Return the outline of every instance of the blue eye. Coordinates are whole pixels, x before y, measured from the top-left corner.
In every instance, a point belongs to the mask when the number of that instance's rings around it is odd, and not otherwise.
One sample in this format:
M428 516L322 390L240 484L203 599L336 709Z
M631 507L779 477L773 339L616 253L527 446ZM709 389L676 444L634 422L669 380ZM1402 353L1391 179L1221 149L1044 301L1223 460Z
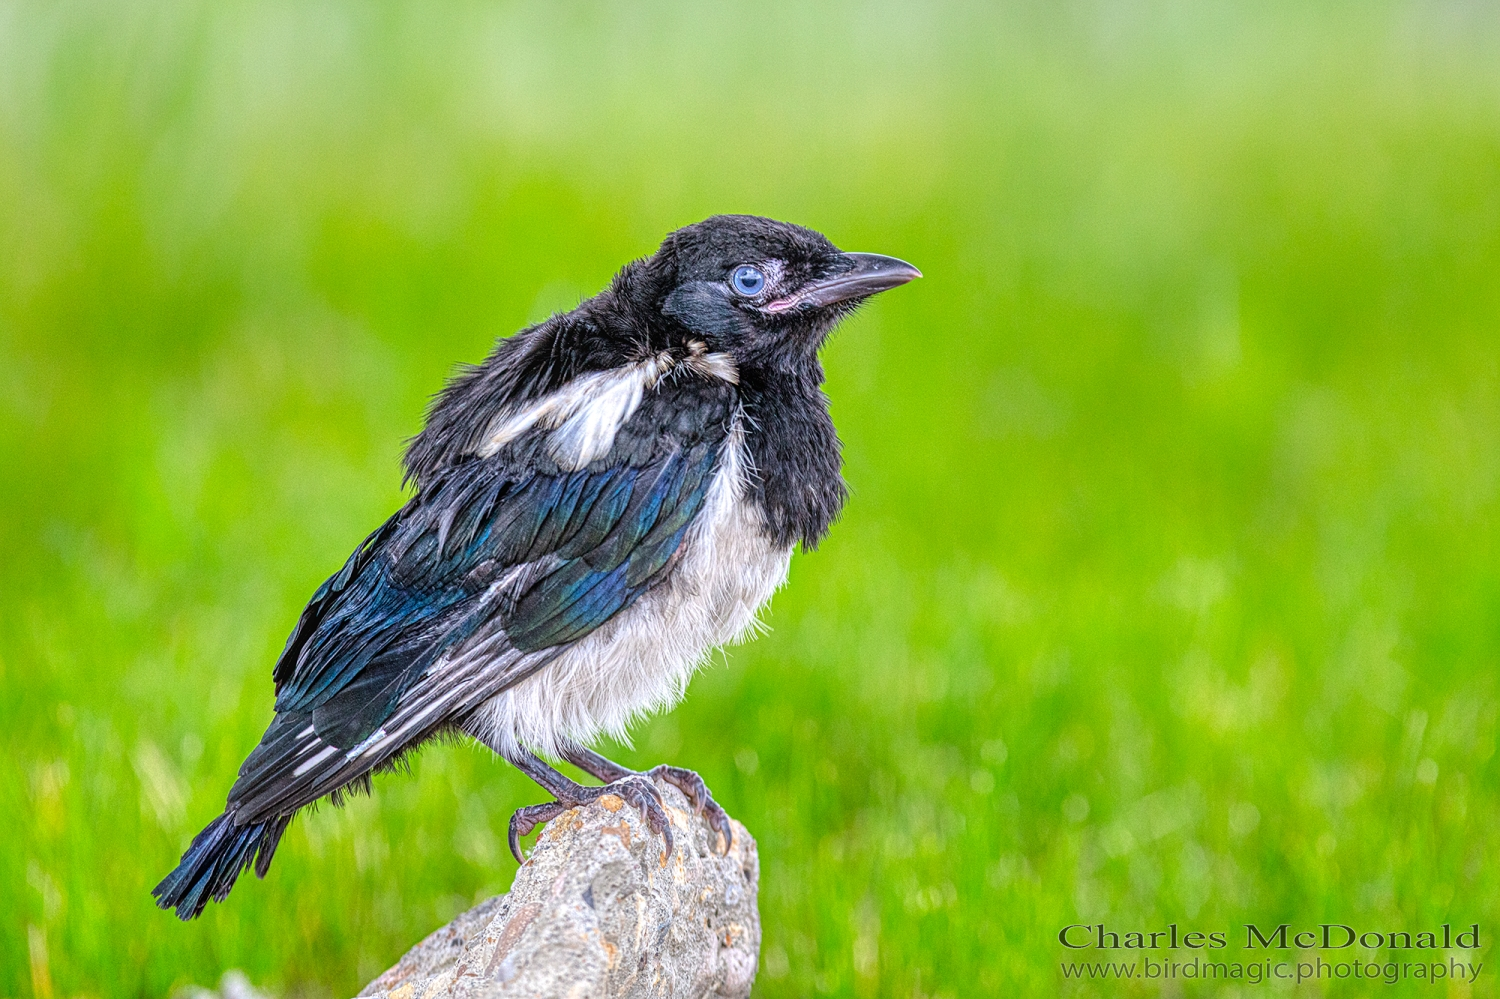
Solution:
M766 278L762 271L751 265L740 265L733 270L730 276L730 282L735 291L746 297L753 297L761 292L765 288Z

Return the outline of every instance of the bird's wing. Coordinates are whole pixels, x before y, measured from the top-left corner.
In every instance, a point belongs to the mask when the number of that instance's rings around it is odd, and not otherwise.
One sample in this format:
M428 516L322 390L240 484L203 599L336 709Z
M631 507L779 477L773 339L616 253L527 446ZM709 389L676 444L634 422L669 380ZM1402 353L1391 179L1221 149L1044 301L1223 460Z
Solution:
M549 458L546 429L519 436L493 455L459 463L430 482L353 554L345 566L315 592L275 669L277 717L243 767L229 800L239 822L287 812L351 782L545 664L558 650L588 634L630 604L660 578L705 499L734 417L737 395L724 381L685 374L654 387L619 427L608 450L583 467L570 469Z

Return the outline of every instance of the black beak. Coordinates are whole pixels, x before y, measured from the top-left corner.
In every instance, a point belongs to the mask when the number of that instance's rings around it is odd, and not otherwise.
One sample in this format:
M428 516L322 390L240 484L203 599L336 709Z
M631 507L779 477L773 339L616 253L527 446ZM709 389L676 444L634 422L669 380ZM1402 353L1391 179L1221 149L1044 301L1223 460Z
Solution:
M804 305L821 307L855 299L861 299L904 284L923 275L916 267L897 258L871 253L841 253L841 257L850 267L837 275L809 283L787 298L771 301L765 307L767 311L778 312Z

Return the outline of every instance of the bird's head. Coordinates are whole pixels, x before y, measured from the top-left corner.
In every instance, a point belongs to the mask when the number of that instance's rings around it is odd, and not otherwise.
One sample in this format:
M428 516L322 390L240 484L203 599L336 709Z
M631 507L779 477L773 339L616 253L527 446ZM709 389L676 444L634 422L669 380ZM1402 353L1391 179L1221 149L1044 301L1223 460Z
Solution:
M915 267L899 259L875 254L842 252L818 231L757 216L723 215L684 228L669 235L655 255L637 265L643 270L633 288L665 322L678 324L711 349L731 353L739 363L769 368L796 367L812 359L833 327L868 297L921 276Z

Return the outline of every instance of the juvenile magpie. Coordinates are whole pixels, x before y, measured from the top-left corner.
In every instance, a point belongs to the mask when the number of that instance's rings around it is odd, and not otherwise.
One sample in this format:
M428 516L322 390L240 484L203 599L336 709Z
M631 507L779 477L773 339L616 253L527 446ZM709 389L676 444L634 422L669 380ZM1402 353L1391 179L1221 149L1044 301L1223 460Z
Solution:
M570 808L612 792L638 808L671 852L671 829L652 776L679 786L729 846L730 824L697 773L668 765L638 774L587 748L603 736L623 737L633 719L674 704L709 651L752 632L759 609L785 580L794 546L815 547L840 511L847 493L817 352L834 326L869 296L921 276L914 266L892 257L840 251L817 231L756 216L717 216L670 234L653 256L625 265L607 289L573 309L498 342L485 361L458 374L437 397L403 461L414 494L314 593L274 667L275 717L230 790L225 811L197 835L174 871L152 890L158 905L188 920L227 895L245 868L263 877L294 813L321 798L369 788L370 777L442 732L466 732L535 780L554 800L515 811L508 838L519 861L519 837ZM580 786L543 759L566 760L606 784Z

